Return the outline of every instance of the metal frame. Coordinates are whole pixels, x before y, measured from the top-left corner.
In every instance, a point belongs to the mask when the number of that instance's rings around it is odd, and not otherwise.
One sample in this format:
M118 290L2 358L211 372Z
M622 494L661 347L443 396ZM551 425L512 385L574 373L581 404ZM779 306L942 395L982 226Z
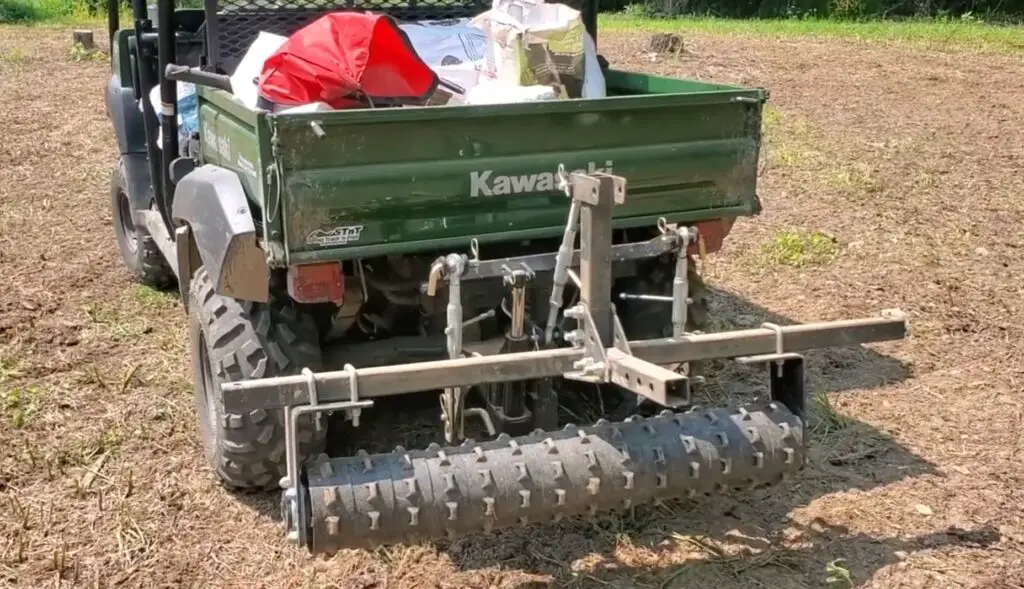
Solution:
M350 401L353 381L358 382L359 399L364 400L442 389L448 387L559 377L575 369L574 364L588 358L582 348L558 348L491 356L477 356L358 369L319 372L315 374L318 402ZM750 329L628 342L633 357L651 364L664 365L688 361L736 358L774 353L777 330L763 327ZM901 312L893 310L876 317L785 326L781 330L787 349L793 352L830 347L841 347L904 339L907 333L907 320ZM224 411L231 413L241 413L259 409L273 409L308 404L310 399L305 376L296 375L223 383Z

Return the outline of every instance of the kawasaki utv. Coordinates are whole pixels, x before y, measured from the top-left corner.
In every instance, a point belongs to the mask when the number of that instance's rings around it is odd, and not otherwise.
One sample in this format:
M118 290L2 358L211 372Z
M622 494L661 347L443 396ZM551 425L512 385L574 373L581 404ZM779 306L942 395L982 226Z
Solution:
M342 0L206 0L203 9L176 8L174 0L134 1L134 26L120 29L116 0L109 1L112 70L105 98L120 149L111 184L111 203L120 250L134 279L157 288L177 285L188 316L196 405L209 465L226 486L239 489L280 489L287 537L316 553L457 535L771 483L797 472L805 461L803 350L905 338L907 323L899 312L874 318L707 333L706 293L693 258L718 251L736 219L760 213L756 190L764 90L642 74L603 63L608 97L515 104L375 108L284 114L245 107L224 82L260 30L287 36L322 14L355 6ZM330 430L352 432L383 396L437 394L444 439L426 447L341 457L325 455ZM771 397L743 407L698 409L690 403L700 362L716 358L765 365ZM472 16L489 8L487 0L381 2L377 9L408 20ZM181 140L177 120L177 83L197 86L198 131ZM595 423L563 424L559 408L590 394L601 395L604 416ZM587 31L597 40L596 0L579 5ZM466 438L468 420L486 435ZM159 87L159 110L147 99Z

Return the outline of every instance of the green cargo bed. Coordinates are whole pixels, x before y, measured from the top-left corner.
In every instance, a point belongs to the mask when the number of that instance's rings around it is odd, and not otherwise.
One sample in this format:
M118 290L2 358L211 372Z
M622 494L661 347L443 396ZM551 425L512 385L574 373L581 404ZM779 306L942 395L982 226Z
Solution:
M264 237L285 244L284 258L290 263L343 259L464 246L474 237L482 243L561 236L568 199L557 188L556 169L605 170L627 178L627 202L616 210L617 227L652 226L660 216L671 222L692 222L757 214L759 210L756 188L762 107L766 91L612 70L605 73L610 97L501 105L366 109L287 115L255 114L221 91L201 89L201 119L205 160L240 172L250 197L263 208Z

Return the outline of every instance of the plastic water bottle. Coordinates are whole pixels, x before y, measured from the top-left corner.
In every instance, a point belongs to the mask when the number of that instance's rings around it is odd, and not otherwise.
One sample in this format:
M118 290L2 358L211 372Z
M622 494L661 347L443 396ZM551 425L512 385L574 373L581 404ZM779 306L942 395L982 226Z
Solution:
M193 133L198 132L198 100L196 91L193 84L178 82L177 108L179 115L179 132L182 136L187 137Z

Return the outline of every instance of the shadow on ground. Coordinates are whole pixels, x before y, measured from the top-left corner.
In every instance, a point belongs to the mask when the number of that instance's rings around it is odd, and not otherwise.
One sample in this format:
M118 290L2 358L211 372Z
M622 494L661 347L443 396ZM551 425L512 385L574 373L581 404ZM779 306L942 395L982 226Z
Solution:
M861 580L875 572L864 566L881 567L919 548L955 544L991 542L992 530L960 530L898 542L852 534L824 522L804 529L791 520L788 514L822 496L853 490L866 491L908 478L936 473L934 467L869 425L830 412L811 404L808 464L798 478L778 486L744 493L670 502L660 507L643 506L628 514L549 525L532 525L525 531L513 529L436 543L462 571L494 567L554 576L554 586L709 587L741 581L741 587L805 587L805 583L820 584L830 575L841 580L846 572ZM439 407L436 395L430 393L379 400L374 410L365 412L358 431L346 425L336 429L342 437L329 450L332 455L353 455L356 451L387 452L397 445L418 449L443 440L438 424ZM899 361L862 347L822 350L807 352L808 394L880 387L907 378L911 371ZM707 368L710 377L703 406L735 405L767 396L767 375L761 370L718 361ZM713 294L712 309L729 322L718 322L713 331L756 327L766 321L786 326L795 322L718 289ZM277 494L239 496L242 500L279 522ZM487 434L468 422L470 438L484 439ZM586 560L585 570L570 572L570 562ZM521 583L520 588L552 586L547 581ZM666 565L681 554L690 554L686 561ZM637 560L653 563L638 568ZM634 556L621 560L624 551Z
M903 381L912 376L911 366L897 359L879 353L866 346L810 350L802 352L806 359L807 388L809 392L839 392L870 389L886 386ZM709 286L711 315L713 324L709 331L719 331L756 328L767 321L781 326L794 325L798 323L790 318L773 312L749 301L734 293L718 288ZM767 380L762 370L742 366L730 361L719 361L709 370L714 380L720 381L723 389L727 391L735 391L741 396L750 393L749 386L759 387L757 392L767 392ZM843 319L855 319L866 318L861 316L848 316Z

